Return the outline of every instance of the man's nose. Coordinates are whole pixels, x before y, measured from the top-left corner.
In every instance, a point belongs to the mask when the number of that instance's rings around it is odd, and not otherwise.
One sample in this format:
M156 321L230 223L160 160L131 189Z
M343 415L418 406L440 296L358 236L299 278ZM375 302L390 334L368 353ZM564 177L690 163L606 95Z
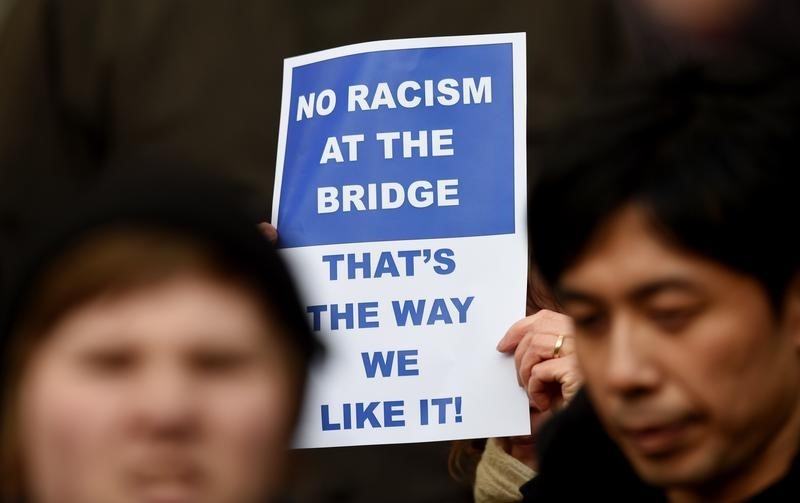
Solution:
M654 345L650 339L650 334L646 326L631 315L621 315L614 318L610 328L607 367L607 381L610 387L616 392L631 397L650 391L658 386L660 374L657 367L653 352Z

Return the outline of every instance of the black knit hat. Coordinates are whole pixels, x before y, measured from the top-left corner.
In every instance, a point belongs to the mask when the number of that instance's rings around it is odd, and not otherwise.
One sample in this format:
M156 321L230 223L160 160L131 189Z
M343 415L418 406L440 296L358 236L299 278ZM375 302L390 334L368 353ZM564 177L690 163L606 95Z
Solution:
M80 194L70 194L62 200L39 207L37 221L47 223L38 229L31 229L25 243L14 243L15 255L0 319L0 355L4 369L8 368L10 340L43 275L54 261L97 231L127 229L163 231L192 239L205 245L226 268L248 279L272 308L271 312L290 333L290 342L307 363L322 348L311 332L289 272L275 250L248 214L244 204L248 191L228 180L202 169L149 164L116 165L109 175L93 184Z

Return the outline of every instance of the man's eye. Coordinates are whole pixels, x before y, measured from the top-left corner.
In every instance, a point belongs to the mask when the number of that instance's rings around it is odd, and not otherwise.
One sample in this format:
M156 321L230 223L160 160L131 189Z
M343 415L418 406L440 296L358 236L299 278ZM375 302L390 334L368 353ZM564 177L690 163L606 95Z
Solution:
M650 316L653 321L665 330L670 331L677 331L681 330L691 323L701 309L689 306L685 307L681 307L654 309L650 311Z
M602 313L598 312L589 313L572 316L574 326L577 332L586 333L590 334L599 332L603 328L606 318Z
M136 359L135 355L126 351L98 351L87 353L82 359L84 365L91 371L108 374L113 373L121 373L133 367Z

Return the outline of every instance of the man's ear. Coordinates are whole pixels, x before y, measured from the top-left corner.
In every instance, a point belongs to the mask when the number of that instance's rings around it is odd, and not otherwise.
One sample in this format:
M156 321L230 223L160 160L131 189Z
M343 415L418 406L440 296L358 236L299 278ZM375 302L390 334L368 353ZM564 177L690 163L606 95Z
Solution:
M800 273L796 273L792 279L786 291L784 302L784 316L785 326L793 339L798 350L800 350Z

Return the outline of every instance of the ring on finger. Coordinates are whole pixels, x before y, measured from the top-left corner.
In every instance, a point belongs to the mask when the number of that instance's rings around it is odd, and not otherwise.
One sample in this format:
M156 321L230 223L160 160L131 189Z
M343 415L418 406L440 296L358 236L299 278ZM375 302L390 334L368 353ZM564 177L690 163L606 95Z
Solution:
M552 358L559 358L562 347L565 339L565 335L561 334L560 333L557 338L554 345Z

